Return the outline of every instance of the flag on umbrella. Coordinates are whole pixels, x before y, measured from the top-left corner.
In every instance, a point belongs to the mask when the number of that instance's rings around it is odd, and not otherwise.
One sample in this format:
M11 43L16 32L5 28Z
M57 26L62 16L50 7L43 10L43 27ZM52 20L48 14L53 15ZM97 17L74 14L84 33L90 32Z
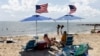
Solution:
M36 6L36 13L47 13L48 12L47 7L48 9L48 2L47 4L37 5Z
M70 10L69 14L71 14L75 12L76 11L76 7L73 5L69 5Z

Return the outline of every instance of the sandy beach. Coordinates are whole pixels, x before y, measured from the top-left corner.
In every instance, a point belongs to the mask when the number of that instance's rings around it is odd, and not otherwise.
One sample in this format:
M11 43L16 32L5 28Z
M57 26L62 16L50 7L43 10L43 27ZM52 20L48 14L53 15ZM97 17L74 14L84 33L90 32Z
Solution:
M3 40L4 40L10 37L11 38L16 42L14 43L6 43L6 41L2 42L4 43L0 42L0 56L23 56L19 53L24 50L21 48L26 45L26 44L29 40L33 39L33 36L29 36L23 35L25 36L6 36L0 37L0 41ZM73 44L78 45L76 44L84 43L88 43L91 48L90 50L89 48L89 56L99 56L100 54L100 34L75 34L74 36L74 40ZM40 54L44 54L41 56L46 55L47 55L46 52L47 54L47 49L46 51L42 52L44 51L34 52L32 55L35 56L40 56ZM49 37L56 37L57 40L61 39L59 38L61 37L54 34L49 34ZM39 40L43 40L42 37L44 36L40 36ZM30 55L27 56L31 56L31 54L30 52ZM36 55L37 54L39 55Z

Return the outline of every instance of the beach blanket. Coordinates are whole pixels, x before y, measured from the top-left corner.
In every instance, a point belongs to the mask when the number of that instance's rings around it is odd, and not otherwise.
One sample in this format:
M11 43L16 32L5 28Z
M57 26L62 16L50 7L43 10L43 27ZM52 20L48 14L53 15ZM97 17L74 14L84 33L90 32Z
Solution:
M65 46L63 49L64 55L67 56L72 56L70 55L75 56L79 56L79 55L83 56L87 56L88 54L88 45L86 44L79 44L81 45L77 45Z

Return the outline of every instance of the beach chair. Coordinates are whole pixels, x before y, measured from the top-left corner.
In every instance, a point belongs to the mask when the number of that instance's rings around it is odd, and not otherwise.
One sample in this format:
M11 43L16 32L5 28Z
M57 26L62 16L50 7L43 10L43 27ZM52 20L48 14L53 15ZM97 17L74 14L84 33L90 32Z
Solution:
M73 35L72 34L68 34L66 42L66 45L72 45L73 43Z
M36 40L30 40L26 45L24 49L24 51L26 51L33 50L36 45Z

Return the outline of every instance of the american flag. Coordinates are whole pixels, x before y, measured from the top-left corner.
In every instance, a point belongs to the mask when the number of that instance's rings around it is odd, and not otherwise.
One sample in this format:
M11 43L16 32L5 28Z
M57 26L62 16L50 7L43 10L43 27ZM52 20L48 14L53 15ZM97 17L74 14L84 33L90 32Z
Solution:
M76 11L76 7L73 5L69 5L70 10L69 14L71 14L75 12Z
M36 13L48 13L47 7L48 9L48 2L47 4L37 5L36 6Z

